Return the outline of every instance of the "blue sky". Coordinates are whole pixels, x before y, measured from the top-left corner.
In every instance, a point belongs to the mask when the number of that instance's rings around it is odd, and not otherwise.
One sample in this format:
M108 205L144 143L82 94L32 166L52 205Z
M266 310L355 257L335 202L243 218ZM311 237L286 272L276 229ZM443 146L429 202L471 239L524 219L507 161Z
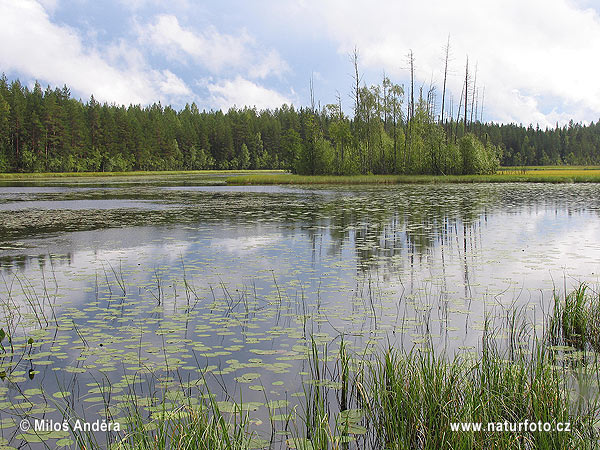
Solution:
M444 0L423 0L418 2L383 0L364 2L349 0L246 1L138 0L0 0L0 71L31 86L36 80L52 86L68 84L74 96L87 100L92 93L99 100L118 104L163 102L179 108L193 101L202 109L254 106L260 109L292 102L296 106L309 105L309 79L313 76L316 100L322 105L335 102L338 92L348 113L351 106L352 67L349 56L358 47L363 82L368 85L379 83L384 72L398 84L408 84L407 52L414 50L417 86L434 86L440 94L443 77L443 48L450 35L451 58L448 84L455 110L461 91L465 62L468 54L472 73L477 65L477 88L483 103L483 120L552 126L570 121L597 121L600 117L600 2L589 0Z

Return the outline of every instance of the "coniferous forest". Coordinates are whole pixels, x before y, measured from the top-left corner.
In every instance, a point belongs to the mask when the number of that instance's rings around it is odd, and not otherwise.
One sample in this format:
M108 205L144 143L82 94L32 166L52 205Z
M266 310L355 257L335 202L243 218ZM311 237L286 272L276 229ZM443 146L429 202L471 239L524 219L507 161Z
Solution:
M31 90L18 80L9 81L4 75L0 80L0 172L57 172L225 169L285 169L304 174L470 174L494 172L500 166L579 164L600 164L600 121L586 125L576 123L544 129L513 124L484 123L479 119L475 97L466 82L456 111L440 105L434 89L406 89L384 77L381 84L369 87L359 85L358 71L352 94L351 115L346 114L341 101L318 108L314 106L295 108L286 104L274 110L232 109L226 112L201 110L193 103L178 111L169 106L156 103L150 106L131 105L127 107L97 102L93 96L86 102L73 98L68 87L44 89L38 82Z

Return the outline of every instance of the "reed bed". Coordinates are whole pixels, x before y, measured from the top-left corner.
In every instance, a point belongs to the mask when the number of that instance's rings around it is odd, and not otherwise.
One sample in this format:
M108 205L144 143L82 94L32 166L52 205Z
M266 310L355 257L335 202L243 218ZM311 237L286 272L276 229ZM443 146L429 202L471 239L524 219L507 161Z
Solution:
M352 176L318 175L311 176L291 174L270 174L246 175L227 178L226 183L232 185L308 185L331 184L351 185L370 184L430 184L453 183L503 183L522 182L545 183L595 183L600 182L600 171L581 171L566 171L562 172L556 171L528 171L524 173L505 173L501 172L491 175L385 175L358 175Z
M194 385L181 379L178 370L147 374L144 379L128 378L132 383L115 385L107 378L99 381L96 389L107 421L117 421L123 426L118 432L101 434L72 427L80 412L73 397L40 392L57 407L70 428L51 436L60 448L111 449L207 449L230 450L270 449L337 450L363 449L416 450L451 449L597 449L600 445L600 363L597 353L600 331L600 302L598 294L585 284L562 297L555 295L553 307L543 321L542 332L521 308L505 307L498 316L486 316L478 347L471 351L437 349L430 339L407 350L390 343L381 346L372 354L349 349L343 333L326 344L307 334L304 338L308 371L303 380L303 397L295 404L265 398L269 414L267 424L254 420L252 403L239 402L222 384L223 393L204 379L195 380ZM27 358L35 341L32 337L17 337L18 317L4 316L9 325L0 331L0 351L12 358ZM1 439L4 448L51 448L44 433L24 432ZM55 298L43 309L44 300L29 294L29 308L37 314L29 320L42 327L59 323L54 310ZM14 419L31 419L31 412L24 411ZM537 424L548 424L549 430L540 430ZM11 310L10 302L6 302L4 310ZM12 387L23 394L16 382Z

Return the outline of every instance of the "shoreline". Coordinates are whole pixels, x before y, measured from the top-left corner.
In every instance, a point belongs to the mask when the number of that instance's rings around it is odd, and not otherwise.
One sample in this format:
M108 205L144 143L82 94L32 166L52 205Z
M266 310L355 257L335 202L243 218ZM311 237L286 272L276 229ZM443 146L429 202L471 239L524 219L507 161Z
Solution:
M226 178L227 185L260 185L293 184L413 184L442 184L447 183L458 184L481 183L518 183L522 182L533 183L600 183L600 170L593 170L593 174L579 173L589 169L574 171L569 171L553 174L545 172L518 174L470 175L356 175L351 176L325 175L314 175L310 176L290 174L264 175L248 175Z
M120 172L59 172L37 173L0 173L0 182L16 182L64 180L73 179L91 179L144 178L157 179L161 177L214 177L222 179L224 184L231 185L281 185L296 184L300 185L337 184L343 185L380 184L431 184L512 183L600 183L600 166L576 166L567 168L554 166L544 168L536 166L524 168L502 167L496 174L488 175L325 175L299 175L280 170L206 170L184 171L142 171Z

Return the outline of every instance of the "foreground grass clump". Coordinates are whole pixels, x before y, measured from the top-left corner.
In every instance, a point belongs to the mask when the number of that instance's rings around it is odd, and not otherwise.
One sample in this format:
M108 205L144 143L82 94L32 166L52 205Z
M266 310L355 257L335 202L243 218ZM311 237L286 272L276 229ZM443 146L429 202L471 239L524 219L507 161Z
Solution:
M560 343L572 346L580 350L591 349L600 353L600 296L597 292L593 292L587 285L581 284L577 289L566 295L561 299L556 293L554 297L554 309L551 324L552 335L555 343Z
M495 354L486 352L482 358L472 361L457 359L449 362L429 354L417 357L402 355L395 351L389 351L373 367L371 388L373 395L372 416L375 429L379 430L377 438L383 449L511 449L515 448L546 449L597 448L598 439L593 427L597 411L595 406L585 405L576 415L571 402L578 396L564 387L566 380L558 369L552 366L550 355L538 348L529 360L505 361ZM539 422L551 424L553 431L507 429L500 432L493 429L504 422L511 424ZM481 431L468 431L461 428L465 424L482 424ZM570 423L570 432L557 432L555 426L559 423ZM454 431L451 424L460 424L458 430Z
M270 174L246 175L226 178L229 185L241 185L298 184L302 185L317 184L422 184L453 183L494 183L527 182L543 183L600 182L600 171L590 170L576 170L574 171L528 171L524 173L516 172L507 173L501 172L491 175L441 175L437 176L431 175L360 175L348 176L322 175Z
M592 345L598 329L598 295L583 284L556 304L541 320L529 315L526 307L501 306L486 314L481 332L471 347L434 348L439 342L429 335L407 351L391 333L385 335L388 343L360 345L347 334L298 333L289 362L298 360L292 380L300 385L281 392L265 390L268 383L256 385L265 397L244 402L239 384L260 378L261 359L231 360L237 370L250 369L227 381L225 370L200 358L178 365L175 356L182 352L167 354L167 346L178 342L173 333L152 351L165 357L165 365L151 369L151 360L141 356L141 343L130 342L126 348L133 350L124 361L130 372L114 378L102 374L82 390L88 368L70 367L68 383L54 393L43 385L33 390L26 385L36 377L15 364L7 364L2 379L17 394L6 397L0 415L0 425L13 433L0 442L1 448L55 448L142 450L191 449L243 450L258 449L346 450L521 449L600 449L600 404L599 400L600 364ZM5 303L5 320L13 325L0 329L0 360L32 361L41 335L32 329L31 336L19 336L20 319L12 301ZM17 428L20 422L46 416L72 423L77 417L93 419L95 414L122 427L114 433L99 434L74 428L40 432ZM78 346L69 345L101 356L110 350L106 336L80 328L70 321ZM67 326L51 304L51 315L45 316L43 305L30 294L31 324L56 330ZM121 277L117 282L126 298L126 285ZM48 334L54 345L60 344L55 334ZM558 425L568 424L568 430L559 430ZM540 430L537 424L546 424L550 428ZM157 303L165 299L158 290ZM106 360L97 359L96 364L106 364ZM190 311L190 302L181 306ZM536 424L535 430L525 424Z
M127 433L121 440L113 443L109 448L117 450L151 449L155 450L172 449L225 450L242 450L265 446L265 442L257 439L248 430L248 423L247 418L240 419L236 416L227 420L212 400L209 404L200 404L190 401L194 398L182 399L183 404L174 409L170 403L167 407L163 404L157 406L152 421L148 421L140 412L133 407L129 409L127 420L129 424ZM78 442L83 445L87 442L90 448L102 448L89 438L89 434L79 435Z
M464 449L596 449L600 443L596 422L600 411L596 395L582 395L584 379L598 373L598 364L573 370L557 364L556 354L541 342L510 360L505 359L491 334L484 336L481 356L473 358L459 356L452 358L437 356L426 348L407 353L390 346L368 360L349 353L342 342L338 355L328 355L326 348L319 349L313 341L308 352L311 379L306 379L304 405L288 413L285 422L285 438L260 439L249 427L249 417L242 407L220 411L216 403L211 401L200 405L193 399L179 399L180 408L156 406L151 421L133 407L129 409L126 421L129 429L121 441L112 444L113 449L164 449L171 448L218 449L295 448L307 450L370 449L411 450ZM520 424L549 424L551 431L513 428ZM101 448L85 436L79 436L77 442L89 448ZM481 424L481 431L462 429L462 425ZM555 426L568 423L569 431L558 431ZM505 426L504 431L498 431L498 426Z

